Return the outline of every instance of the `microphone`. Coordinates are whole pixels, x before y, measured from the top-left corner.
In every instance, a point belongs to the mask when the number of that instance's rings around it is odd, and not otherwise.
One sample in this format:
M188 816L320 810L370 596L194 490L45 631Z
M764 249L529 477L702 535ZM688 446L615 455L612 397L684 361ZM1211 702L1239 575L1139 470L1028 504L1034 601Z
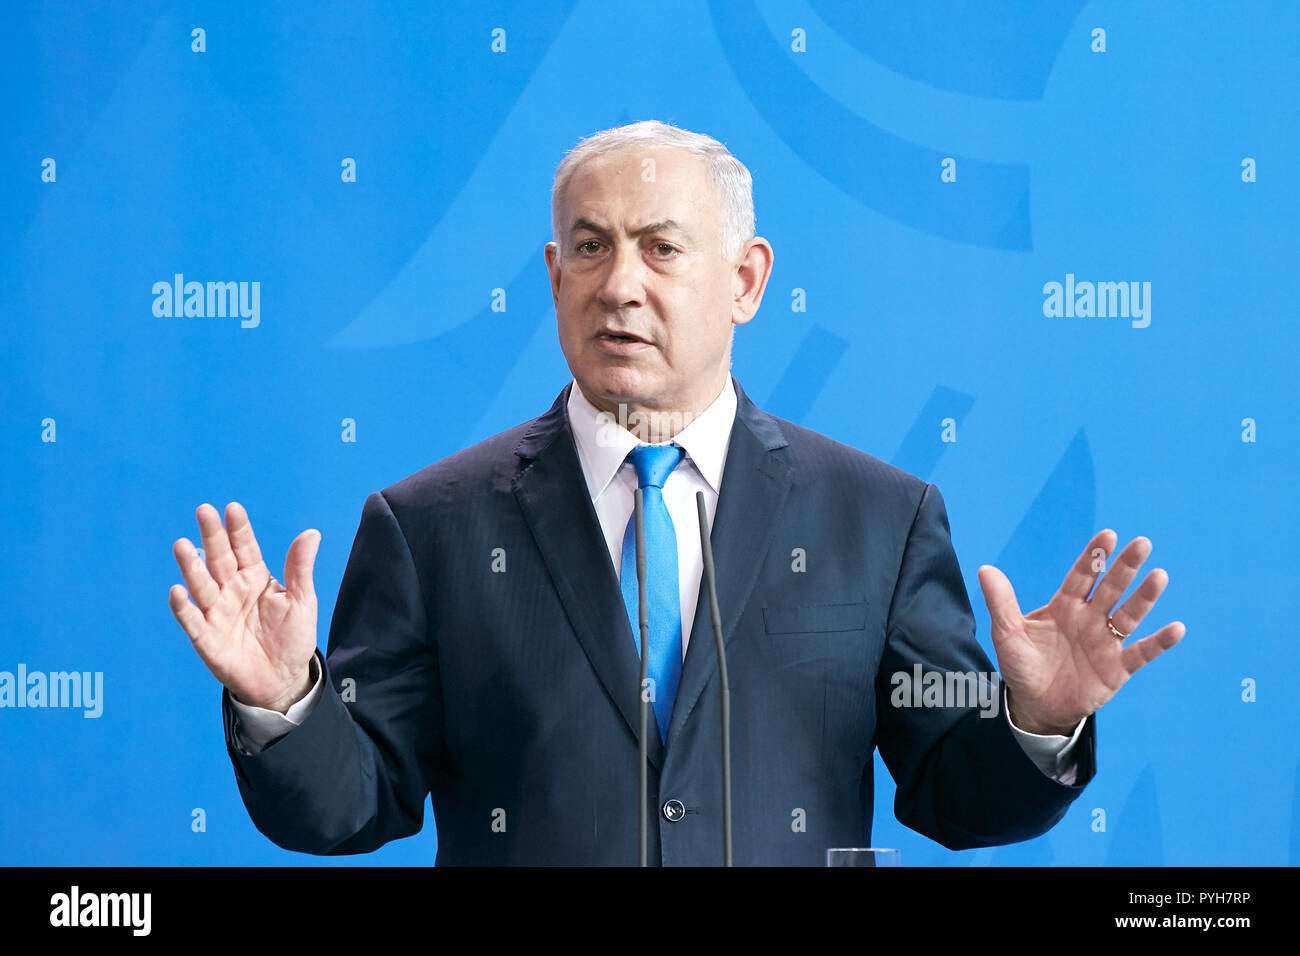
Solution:
M723 798L723 855L725 867L732 867L731 772L730 729L730 693L712 553L704 494L697 490L696 500L703 561L703 576L709 596L711 621L713 628L719 678L721 718L721 755ZM645 628L644 621L642 625L644 636Z
M648 615L645 590L646 567L645 562L645 539L642 489L638 488L634 491L635 563L638 586L638 608L640 651L639 680L639 822L638 827L639 849L639 866L648 867L648 839L647 826L648 804L648 757L647 753L648 703L646 692L647 673Z

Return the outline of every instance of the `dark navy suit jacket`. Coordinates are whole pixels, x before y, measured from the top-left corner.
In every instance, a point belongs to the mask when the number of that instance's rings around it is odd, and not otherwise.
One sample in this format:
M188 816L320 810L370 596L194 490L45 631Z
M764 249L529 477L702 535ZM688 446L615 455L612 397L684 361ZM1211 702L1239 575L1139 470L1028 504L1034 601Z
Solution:
M638 661L633 633L567 422L568 386L546 414L446 458L366 499L330 626L324 694L305 722L255 755L236 747L233 710L223 692L226 739L242 798L256 826L281 847L318 854L359 853L421 830L426 793L432 795L440 864L636 864L637 856ZM943 501L936 487L866 454L757 409L735 382L738 403L711 537L732 697L734 863L823 865L826 847L870 845L875 747L897 783L895 813L904 824L953 849L1028 840L1054 826L1094 773L1094 716L1077 742L1078 786L1065 786L1040 772L1012 735L1003 713L982 717L977 707L892 707L892 673L914 670L993 672L974 636L974 619L952 544ZM650 732L650 855L664 865L721 864L720 698L707 595L697 607L667 739ZM687 812L673 821L660 808L678 799Z

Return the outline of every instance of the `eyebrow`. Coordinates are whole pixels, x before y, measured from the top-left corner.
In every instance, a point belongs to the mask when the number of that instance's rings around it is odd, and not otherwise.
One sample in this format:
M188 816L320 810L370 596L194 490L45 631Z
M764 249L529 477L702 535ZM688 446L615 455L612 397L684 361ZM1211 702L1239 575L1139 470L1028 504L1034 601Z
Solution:
M650 233L675 231L690 239L690 234L680 223L672 219L665 219L645 225L631 232L632 237L640 237ZM610 233L606 228L584 217L580 217L572 224L571 235L583 230L589 231L605 238L610 238Z

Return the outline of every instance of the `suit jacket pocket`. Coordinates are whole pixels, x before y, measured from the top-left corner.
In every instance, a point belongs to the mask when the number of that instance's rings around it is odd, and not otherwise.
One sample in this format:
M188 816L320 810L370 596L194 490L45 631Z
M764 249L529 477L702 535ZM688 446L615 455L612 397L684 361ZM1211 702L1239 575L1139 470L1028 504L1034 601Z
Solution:
M789 634L851 631L864 629L866 619L867 601L849 603L767 607L763 609L765 632L769 634Z

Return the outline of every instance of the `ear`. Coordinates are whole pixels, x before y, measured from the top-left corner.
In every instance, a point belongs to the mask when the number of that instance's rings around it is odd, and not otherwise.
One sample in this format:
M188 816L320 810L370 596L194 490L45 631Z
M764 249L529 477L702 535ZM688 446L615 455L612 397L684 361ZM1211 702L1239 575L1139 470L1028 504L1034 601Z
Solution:
M767 282L770 276L774 260L774 253L769 243L760 236L747 241L743 247L741 256L733 274L733 301L732 322L737 325L747 323L758 312Z
M544 251L544 257L550 280L553 297L553 304L558 306L558 292L562 270L560 264L558 243L551 241L546 244Z

